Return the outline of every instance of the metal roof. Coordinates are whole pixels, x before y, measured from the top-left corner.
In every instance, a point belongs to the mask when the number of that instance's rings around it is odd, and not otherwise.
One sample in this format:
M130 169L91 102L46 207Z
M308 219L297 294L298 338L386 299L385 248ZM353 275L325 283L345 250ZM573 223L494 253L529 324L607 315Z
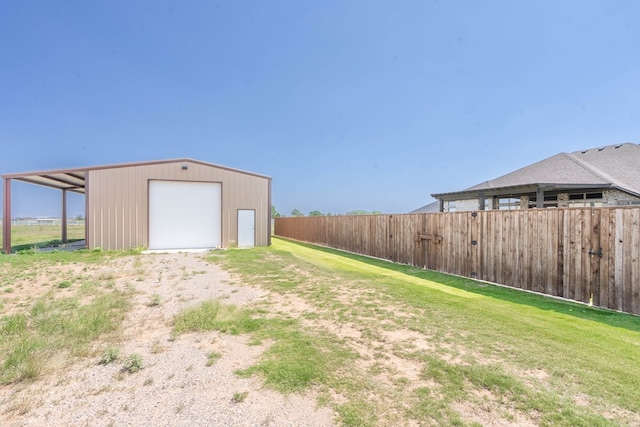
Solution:
M162 164L169 163L182 163L189 162L250 175L264 178L270 180L271 177L215 164L187 158L165 160L125 163L85 167L39 171L19 173L3 174L2 178L16 180L38 185L71 191L84 194L86 173L93 170L99 170L141 166Z
M64 189L70 191L85 194L85 181L86 171L82 170L76 171L64 171L58 170L56 171L47 171L19 174L3 175L2 177L6 179L13 179L33 184L60 189Z
M640 196L640 145L632 143L614 145L577 151L570 153L561 153L492 180L486 181L461 191L453 192L432 194L437 198L451 198L452 196L495 195L507 194L511 191L521 192L527 188L564 189L571 189L616 188L635 195Z

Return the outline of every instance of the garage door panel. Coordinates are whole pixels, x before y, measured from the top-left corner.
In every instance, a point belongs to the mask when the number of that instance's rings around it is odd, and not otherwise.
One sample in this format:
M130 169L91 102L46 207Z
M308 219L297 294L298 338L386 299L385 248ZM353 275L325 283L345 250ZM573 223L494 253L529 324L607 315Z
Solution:
M150 181L149 190L149 249L180 249L211 248L221 246L221 183L211 183L175 181L155 181Z

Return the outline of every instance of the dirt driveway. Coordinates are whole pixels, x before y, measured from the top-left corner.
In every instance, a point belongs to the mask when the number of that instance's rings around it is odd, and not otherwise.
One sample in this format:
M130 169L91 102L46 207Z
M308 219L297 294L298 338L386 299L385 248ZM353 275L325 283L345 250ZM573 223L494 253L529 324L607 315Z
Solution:
M112 277L116 287L133 290L132 308L126 318L119 348L121 357L137 353L143 359L143 369L135 373L122 373L122 363L98 364L99 357L73 362L70 367L62 360L54 361L43 379L30 383L22 383L0 387L0 425L5 426L318 426L332 426L335 413L329 408L319 408L313 395L283 395L264 388L259 378L239 378L233 372L254 365L269 344L249 345L247 337L228 335L215 332L184 334L172 338L172 317L184 308L212 298L236 305L245 305L268 297L266 292L243 286L214 264L204 261L199 254L155 254L113 259L89 272L97 277ZM40 292L42 283L33 283L24 292ZM207 356L214 352L221 357L211 364ZM43 275L39 280L48 280Z

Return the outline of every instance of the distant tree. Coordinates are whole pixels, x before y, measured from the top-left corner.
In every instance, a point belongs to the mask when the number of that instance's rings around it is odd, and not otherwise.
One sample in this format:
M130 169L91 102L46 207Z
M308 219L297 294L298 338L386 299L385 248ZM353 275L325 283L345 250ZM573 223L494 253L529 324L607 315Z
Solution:
M323 215L320 211L316 210L309 212L309 216L323 216Z
M80 214L78 214L75 219L78 221L84 220L84 216Z
M273 205L272 204L271 211L271 217L273 218L277 218L281 216L276 210L275 206Z
M296 208L297 209L293 209L292 213L291 211L291 216L296 217L303 217L304 215L300 210Z

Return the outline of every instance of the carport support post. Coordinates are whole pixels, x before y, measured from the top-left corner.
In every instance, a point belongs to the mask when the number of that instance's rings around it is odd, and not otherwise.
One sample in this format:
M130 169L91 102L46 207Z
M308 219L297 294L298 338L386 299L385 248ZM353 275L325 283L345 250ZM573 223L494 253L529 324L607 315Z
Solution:
M61 241L64 245L68 242L67 235L67 190L62 188L62 202L61 225Z
M5 254L9 254L11 251L11 186L11 180L7 178L4 178L3 183L3 215L2 230L3 244L2 248Z

